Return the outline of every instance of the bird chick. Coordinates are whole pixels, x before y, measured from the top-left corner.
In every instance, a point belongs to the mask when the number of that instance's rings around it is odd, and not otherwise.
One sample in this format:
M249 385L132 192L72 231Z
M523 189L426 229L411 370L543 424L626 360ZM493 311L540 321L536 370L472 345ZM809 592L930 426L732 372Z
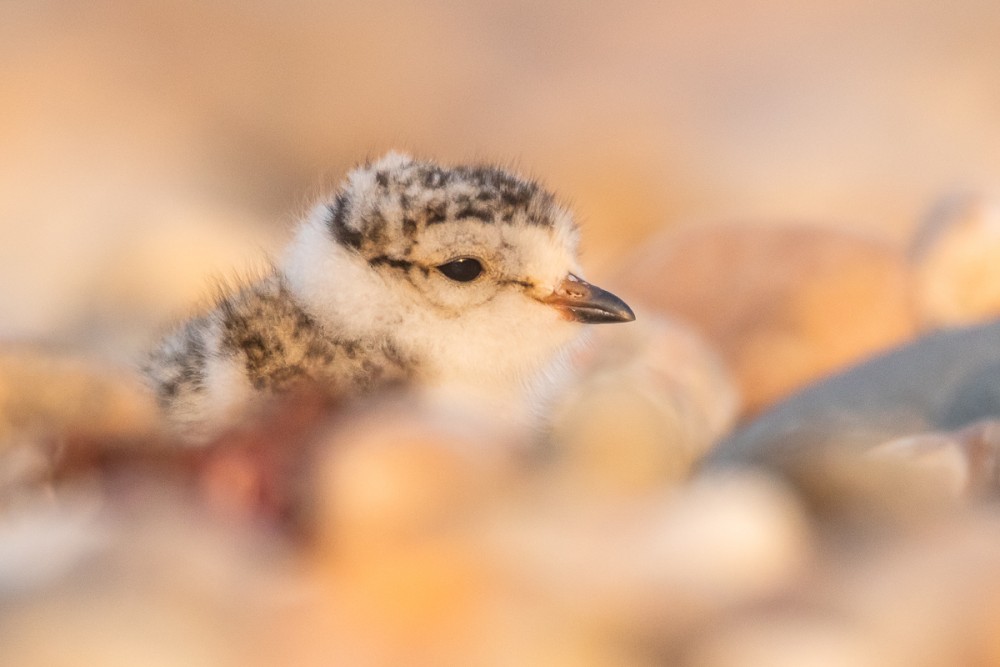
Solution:
M145 369L170 422L190 439L204 438L241 416L259 397L288 389L303 380L315 383L335 397L352 397L395 383L478 401L499 414L524 416L533 393L543 385L544 371L581 332L579 323L624 322L635 318L623 300L582 280L577 259L578 229L570 212L538 184L491 166L446 167L394 152L352 171L333 197L315 207L298 230L277 267L264 279L221 296L212 310L194 318L163 340L151 355Z

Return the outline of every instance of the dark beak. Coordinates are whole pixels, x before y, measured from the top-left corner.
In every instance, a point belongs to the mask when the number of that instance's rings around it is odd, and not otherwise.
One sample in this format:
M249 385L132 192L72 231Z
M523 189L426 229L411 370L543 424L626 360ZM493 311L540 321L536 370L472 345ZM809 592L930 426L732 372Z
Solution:
M568 274L567 278L560 283L552 294L541 299L542 302L555 307L561 311L565 319L586 323L608 323L633 321L636 317L629 306L617 296L598 287L592 285L572 274Z

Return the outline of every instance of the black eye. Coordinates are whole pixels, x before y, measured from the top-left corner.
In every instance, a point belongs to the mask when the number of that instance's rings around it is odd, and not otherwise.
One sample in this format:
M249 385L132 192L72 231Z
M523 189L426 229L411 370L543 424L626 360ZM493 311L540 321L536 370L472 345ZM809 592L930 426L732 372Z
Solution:
M483 266L478 260L471 258L460 258L441 265L436 268L449 279L461 282L469 282L476 279L483 272Z

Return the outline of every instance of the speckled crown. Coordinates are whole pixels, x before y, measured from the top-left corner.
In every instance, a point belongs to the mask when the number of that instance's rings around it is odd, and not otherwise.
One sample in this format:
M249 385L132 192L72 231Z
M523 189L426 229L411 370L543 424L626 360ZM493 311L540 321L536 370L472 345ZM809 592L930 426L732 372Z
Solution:
M531 226L552 229L555 234L577 235L576 223L566 209L557 203L554 197L537 183L514 175L495 166L483 165L446 167L393 152L376 161L353 170L331 203L327 205L329 230L338 242L369 257L383 253L392 240L402 240L411 244L427 227L446 223Z

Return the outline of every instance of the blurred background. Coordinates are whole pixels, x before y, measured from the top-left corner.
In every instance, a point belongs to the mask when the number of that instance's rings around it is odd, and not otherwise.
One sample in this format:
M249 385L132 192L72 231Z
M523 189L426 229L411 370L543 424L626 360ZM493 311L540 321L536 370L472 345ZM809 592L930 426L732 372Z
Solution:
M797 222L859 232L903 244L934 201L956 190L992 191L1000 181L1000 4L987 0L940 3L893 0L827 3L727 0L613 3L499 1L486 3L271 0L80 2L53 0L6 0L0 4L0 285L0 337L68 342L126 358L144 345L158 323L184 314L210 277L246 269L281 245L297 216L352 165L394 147L447 161L495 160L539 177L573 206L584 224L584 264L598 277L612 273L626 255L659 230L688 224Z
M797 2L790 0L383 2L376 0L0 0L0 665L68 665L591 665L944 667L1000 664L1000 422L975 423L957 432L907 433L886 443L901 459L811 460L781 480L750 471L698 474L698 460L734 426L823 374L937 329L1000 316L1000 4L994 0ZM624 296L639 314L633 325L602 328L547 418L546 456L524 456L530 438L460 415L386 401L332 417L317 397L296 397L200 450L181 449L160 433L152 400L118 364L133 364L161 330L209 297L211 281L262 270L312 201L333 189L351 166L394 147L446 162L492 160L539 178L575 209L582 224L586 276ZM930 394L947 382L923 375L915 388Z

